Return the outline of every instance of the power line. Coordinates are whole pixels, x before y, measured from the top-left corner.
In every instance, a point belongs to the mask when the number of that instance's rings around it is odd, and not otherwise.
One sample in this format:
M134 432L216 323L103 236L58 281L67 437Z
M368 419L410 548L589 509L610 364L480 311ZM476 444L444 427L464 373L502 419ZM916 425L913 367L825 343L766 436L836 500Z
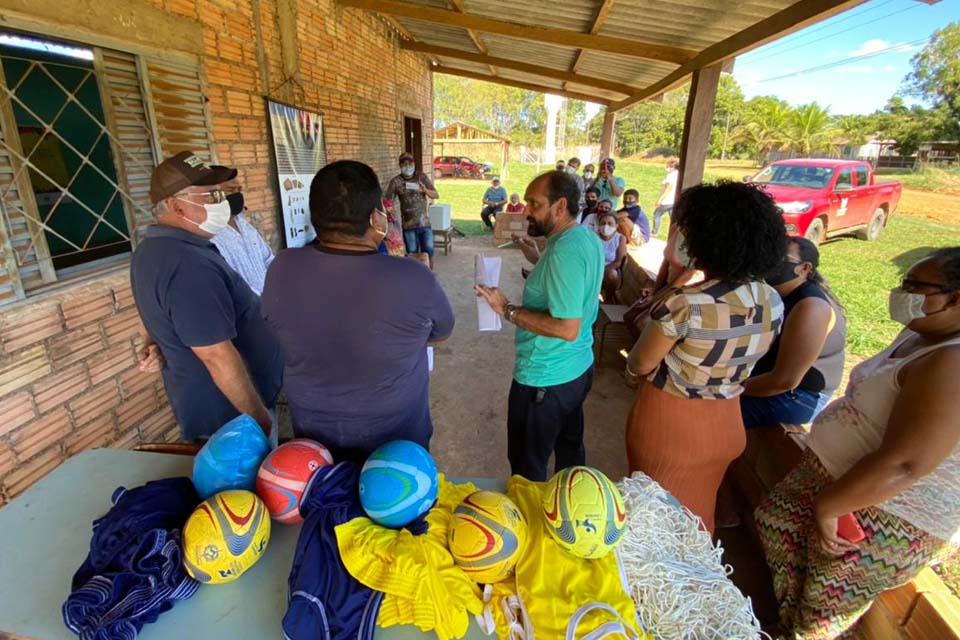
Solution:
M797 43L800 40L804 40L809 36L855 18L859 18L866 14L879 9L896 0L887 0L879 4L866 6L864 11L854 11L840 19L827 22L809 30L805 30L797 33L795 38L785 38L766 47L766 51L776 50L789 45Z
M837 61L795 71L775 77L762 79L755 81L758 83L769 82L783 79L799 75L823 70L837 66L844 65L860 60L888 53L905 46L911 46L929 43L930 38L925 38L916 41L894 45L884 49Z
M778 51L771 55L766 55L760 58L749 61L742 66L748 66L769 60L795 50L809 46L814 44L843 34L880 21L896 15L922 6L919 3L868 21L854 25L842 30L821 37L811 41L800 44Z

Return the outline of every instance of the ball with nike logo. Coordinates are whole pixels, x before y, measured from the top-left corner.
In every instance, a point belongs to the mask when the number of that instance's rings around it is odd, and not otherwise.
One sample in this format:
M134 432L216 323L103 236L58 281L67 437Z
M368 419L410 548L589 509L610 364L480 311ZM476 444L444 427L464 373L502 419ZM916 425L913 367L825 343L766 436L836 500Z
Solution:
M265 551L270 538L271 526L270 516L262 500L252 492L244 490L230 490L216 494L199 505L189 518L183 528L182 537L184 566L192 577L204 584L217 584L230 582L238 578L259 560Z
M588 559L603 558L620 543L626 524L625 508L620 492L610 479L597 469L585 466L575 466L559 471L546 485L542 504L545 521L552 536L561 547L575 556Z

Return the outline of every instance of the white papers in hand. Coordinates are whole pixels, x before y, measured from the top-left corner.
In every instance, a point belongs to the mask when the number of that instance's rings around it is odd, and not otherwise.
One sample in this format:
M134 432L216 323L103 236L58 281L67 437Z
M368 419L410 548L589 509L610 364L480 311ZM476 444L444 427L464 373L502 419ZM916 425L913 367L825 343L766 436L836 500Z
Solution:
M500 256L485 256L479 253L475 258L475 284L498 288L502 261ZM490 306L484 298L478 296L477 300L478 318L478 326L480 331L498 331L502 329L502 319Z

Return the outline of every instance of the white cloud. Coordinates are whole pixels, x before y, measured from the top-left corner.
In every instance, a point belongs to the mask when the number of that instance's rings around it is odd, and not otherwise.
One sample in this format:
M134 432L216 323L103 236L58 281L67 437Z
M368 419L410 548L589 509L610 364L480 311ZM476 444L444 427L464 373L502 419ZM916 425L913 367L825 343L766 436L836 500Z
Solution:
M848 57L857 57L878 52L879 51L889 48L891 44L887 41L882 39L870 39L863 42L858 49L855 50L848 53Z
M883 67L883 71L888 73L892 73L896 71L896 66L892 64L887 64Z
M743 70L735 70L734 74L736 79L740 84L742 86L754 86L762 82L765 78L764 74L755 71Z
M869 64L851 64L849 65L845 65L835 69L835 73L848 74L869 74L874 72L873 66Z

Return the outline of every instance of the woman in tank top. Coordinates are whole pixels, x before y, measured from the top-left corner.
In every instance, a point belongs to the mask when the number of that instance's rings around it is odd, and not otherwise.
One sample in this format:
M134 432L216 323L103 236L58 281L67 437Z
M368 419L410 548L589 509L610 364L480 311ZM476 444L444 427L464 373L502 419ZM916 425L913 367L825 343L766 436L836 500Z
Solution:
M745 428L775 425L779 423L804 424L811 422L830 400L839 385L843 373L846 332L846 322L843 311L818 271L819 253L815 244L803 237L791 237L788 242L787 254L780 268L765 280L780 294L784 304L784 327L769 350L757 364L744 386L744 393L739 397Z
M890 316L907 327L886 350L854 368L845 396L828 406L815 420L801 463L774 489L755 514L780 607L781 622L793 638L834 638L853 626L879 593L907 582L960 541L960 404L956 400L960 373L960 247L939 250L914 265L890 296ZM851 513L866 536L858 543L840 535L838 522L848 522Z

